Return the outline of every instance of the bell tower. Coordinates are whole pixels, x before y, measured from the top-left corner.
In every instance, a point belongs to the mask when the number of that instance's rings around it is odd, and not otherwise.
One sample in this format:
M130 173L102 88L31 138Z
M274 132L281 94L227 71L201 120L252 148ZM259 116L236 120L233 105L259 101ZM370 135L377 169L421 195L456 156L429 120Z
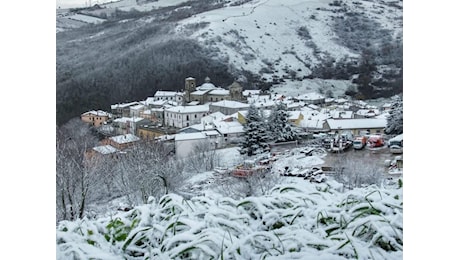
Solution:
M185 102L187 102L187 103L191 101L191 96L190 94L195 91L196 91L196 82L195 78L191 77L189 77L185 79Z
M239 83L235 81L230 87L229 86L231 100L240 101L242 101L243 97L242 96L242 87Z

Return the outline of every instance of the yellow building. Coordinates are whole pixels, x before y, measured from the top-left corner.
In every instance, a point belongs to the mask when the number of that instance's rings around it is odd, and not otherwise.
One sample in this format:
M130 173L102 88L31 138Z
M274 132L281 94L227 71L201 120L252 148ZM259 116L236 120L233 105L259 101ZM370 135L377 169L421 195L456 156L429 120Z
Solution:
M92 125L93 126L98 127L100 126L110 118L110 114L106 112L101 110L95 111L94 110L82 114L81 116L81 120Z

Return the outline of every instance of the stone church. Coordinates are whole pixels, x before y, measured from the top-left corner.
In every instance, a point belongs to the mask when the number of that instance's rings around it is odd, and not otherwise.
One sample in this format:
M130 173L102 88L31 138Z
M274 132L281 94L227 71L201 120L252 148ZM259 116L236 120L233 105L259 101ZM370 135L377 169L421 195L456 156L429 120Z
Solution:
M205 81L201 86L196 86L196 81L194 77L189 77L185 79L185 90L184 101L185 103L196 102L199 104L203 104L211 102L215 102L223 100L228 100L239 101L241 102L245 100L242 94L243 90L242 86L238 82L234 82L226 89L220 87L216 87L211 81L209 77L205 77Z

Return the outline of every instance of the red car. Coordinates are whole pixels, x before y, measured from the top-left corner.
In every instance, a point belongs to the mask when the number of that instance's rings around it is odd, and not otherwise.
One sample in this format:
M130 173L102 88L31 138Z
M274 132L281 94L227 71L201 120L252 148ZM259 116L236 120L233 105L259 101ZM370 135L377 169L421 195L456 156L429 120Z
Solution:
M369 146L369 147L373 148L376 147L380 147L384 146L384 140L382 136L380 135L370 135L367 142Z

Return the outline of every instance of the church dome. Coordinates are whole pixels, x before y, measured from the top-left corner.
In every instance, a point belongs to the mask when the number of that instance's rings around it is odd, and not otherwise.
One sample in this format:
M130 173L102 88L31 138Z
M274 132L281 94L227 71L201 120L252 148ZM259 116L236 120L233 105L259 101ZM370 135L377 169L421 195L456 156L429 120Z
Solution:
M205 79L205 83L204 83L196 89L201 90L211 90L216 89L216 86L209 81L211 81L209 77L206 77Z

